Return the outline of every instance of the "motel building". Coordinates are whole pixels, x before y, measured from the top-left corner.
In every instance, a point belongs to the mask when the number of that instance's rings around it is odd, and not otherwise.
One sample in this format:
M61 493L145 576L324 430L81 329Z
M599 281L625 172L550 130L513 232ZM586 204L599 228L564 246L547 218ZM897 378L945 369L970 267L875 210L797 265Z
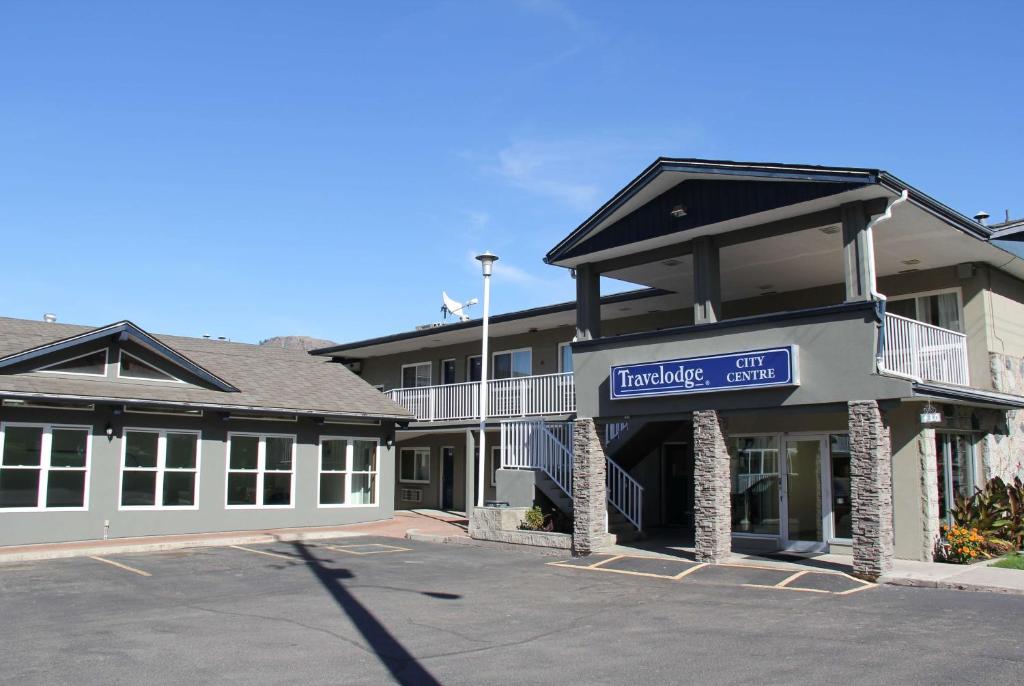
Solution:
M300 351L201 338L152 335L128 320L96 328L59 323L0 317L0 546L55 543L131 537L332 526L391 518L395 425L409 420L411 415L342 366Z
M995 476L1009 477L1024 472L1024 266L1019 256L1024 223L989 226L956 212L884 170L744 163L660 158L551 249L544 260L575 278L577 301L490 317L483 495L478 485L481 322L459 322L312 351L343 363L415 416L395 431L395 507L469 510L473 536L514 541L522 537L501 513L537 504L560 513L575 553L584 554L618 540L644 535L690 545L700 561L720 561L733 550L827 552L852 554L855 573L871 579L887 571L894 558L929 561L954 497ZM601 296L601 276L637 285L637 290Z

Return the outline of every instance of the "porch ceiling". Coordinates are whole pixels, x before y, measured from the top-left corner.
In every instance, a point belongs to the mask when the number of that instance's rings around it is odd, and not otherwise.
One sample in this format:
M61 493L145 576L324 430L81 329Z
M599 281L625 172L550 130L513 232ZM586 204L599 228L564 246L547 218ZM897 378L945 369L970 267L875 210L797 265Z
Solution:
M842 231L837 223L722 247L720 258L722 299L727 301L751 297L770 292L786 292L840 283L843 279ZM1024 277L1024 261L997 247L969 236L937 219L920 207L905 204L895 207L892 220L879 224L874 231L877 274L881 277L911 270L924 270L970 262L985 262ZM624 281L676 292L688 303L692 301L693 262L690 254L609 272L605 275Z

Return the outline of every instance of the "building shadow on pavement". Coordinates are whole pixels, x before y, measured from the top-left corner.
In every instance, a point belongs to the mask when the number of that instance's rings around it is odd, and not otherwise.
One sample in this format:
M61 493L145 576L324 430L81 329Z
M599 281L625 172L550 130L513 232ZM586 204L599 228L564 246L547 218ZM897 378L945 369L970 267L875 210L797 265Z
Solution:
M317 579L347 616L397 682L404 685L436 685L440 684L381 622L347 590L341 580L355 578L349 570L341 568L328 568L302 541L291 542L299 556L306 563ZM435 592L422 592L426 596L439 599L458 599L458 595Z

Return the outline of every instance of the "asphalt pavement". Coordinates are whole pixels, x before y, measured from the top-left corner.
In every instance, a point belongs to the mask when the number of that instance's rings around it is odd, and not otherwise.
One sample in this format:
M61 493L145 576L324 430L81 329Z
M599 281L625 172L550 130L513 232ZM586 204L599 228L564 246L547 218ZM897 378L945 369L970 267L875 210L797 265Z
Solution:
M0 564L0 661L7 684L227 684L302 683L306 684L731 683L1017 683L1024 672L1024 597L902 587L868 586L836 576L788 573L742 567L721 568L604 555L577 561L537 549L437 544L366 537L331 541L272 543Z

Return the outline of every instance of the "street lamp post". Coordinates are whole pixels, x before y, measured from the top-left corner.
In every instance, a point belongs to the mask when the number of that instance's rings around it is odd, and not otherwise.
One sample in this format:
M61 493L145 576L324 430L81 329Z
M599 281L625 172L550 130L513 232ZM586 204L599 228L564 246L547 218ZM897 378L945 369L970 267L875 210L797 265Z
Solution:
M485 483L484 476L486 469L486 422L487 414L488 354L490 281L494 261L498 260L498 256L486 251L475 258L481 262L483 278L483 310L482 333L481 372L479 400L479 453L477 481L478 488L477 501L477 507L482 507L484 503L484 491Z

